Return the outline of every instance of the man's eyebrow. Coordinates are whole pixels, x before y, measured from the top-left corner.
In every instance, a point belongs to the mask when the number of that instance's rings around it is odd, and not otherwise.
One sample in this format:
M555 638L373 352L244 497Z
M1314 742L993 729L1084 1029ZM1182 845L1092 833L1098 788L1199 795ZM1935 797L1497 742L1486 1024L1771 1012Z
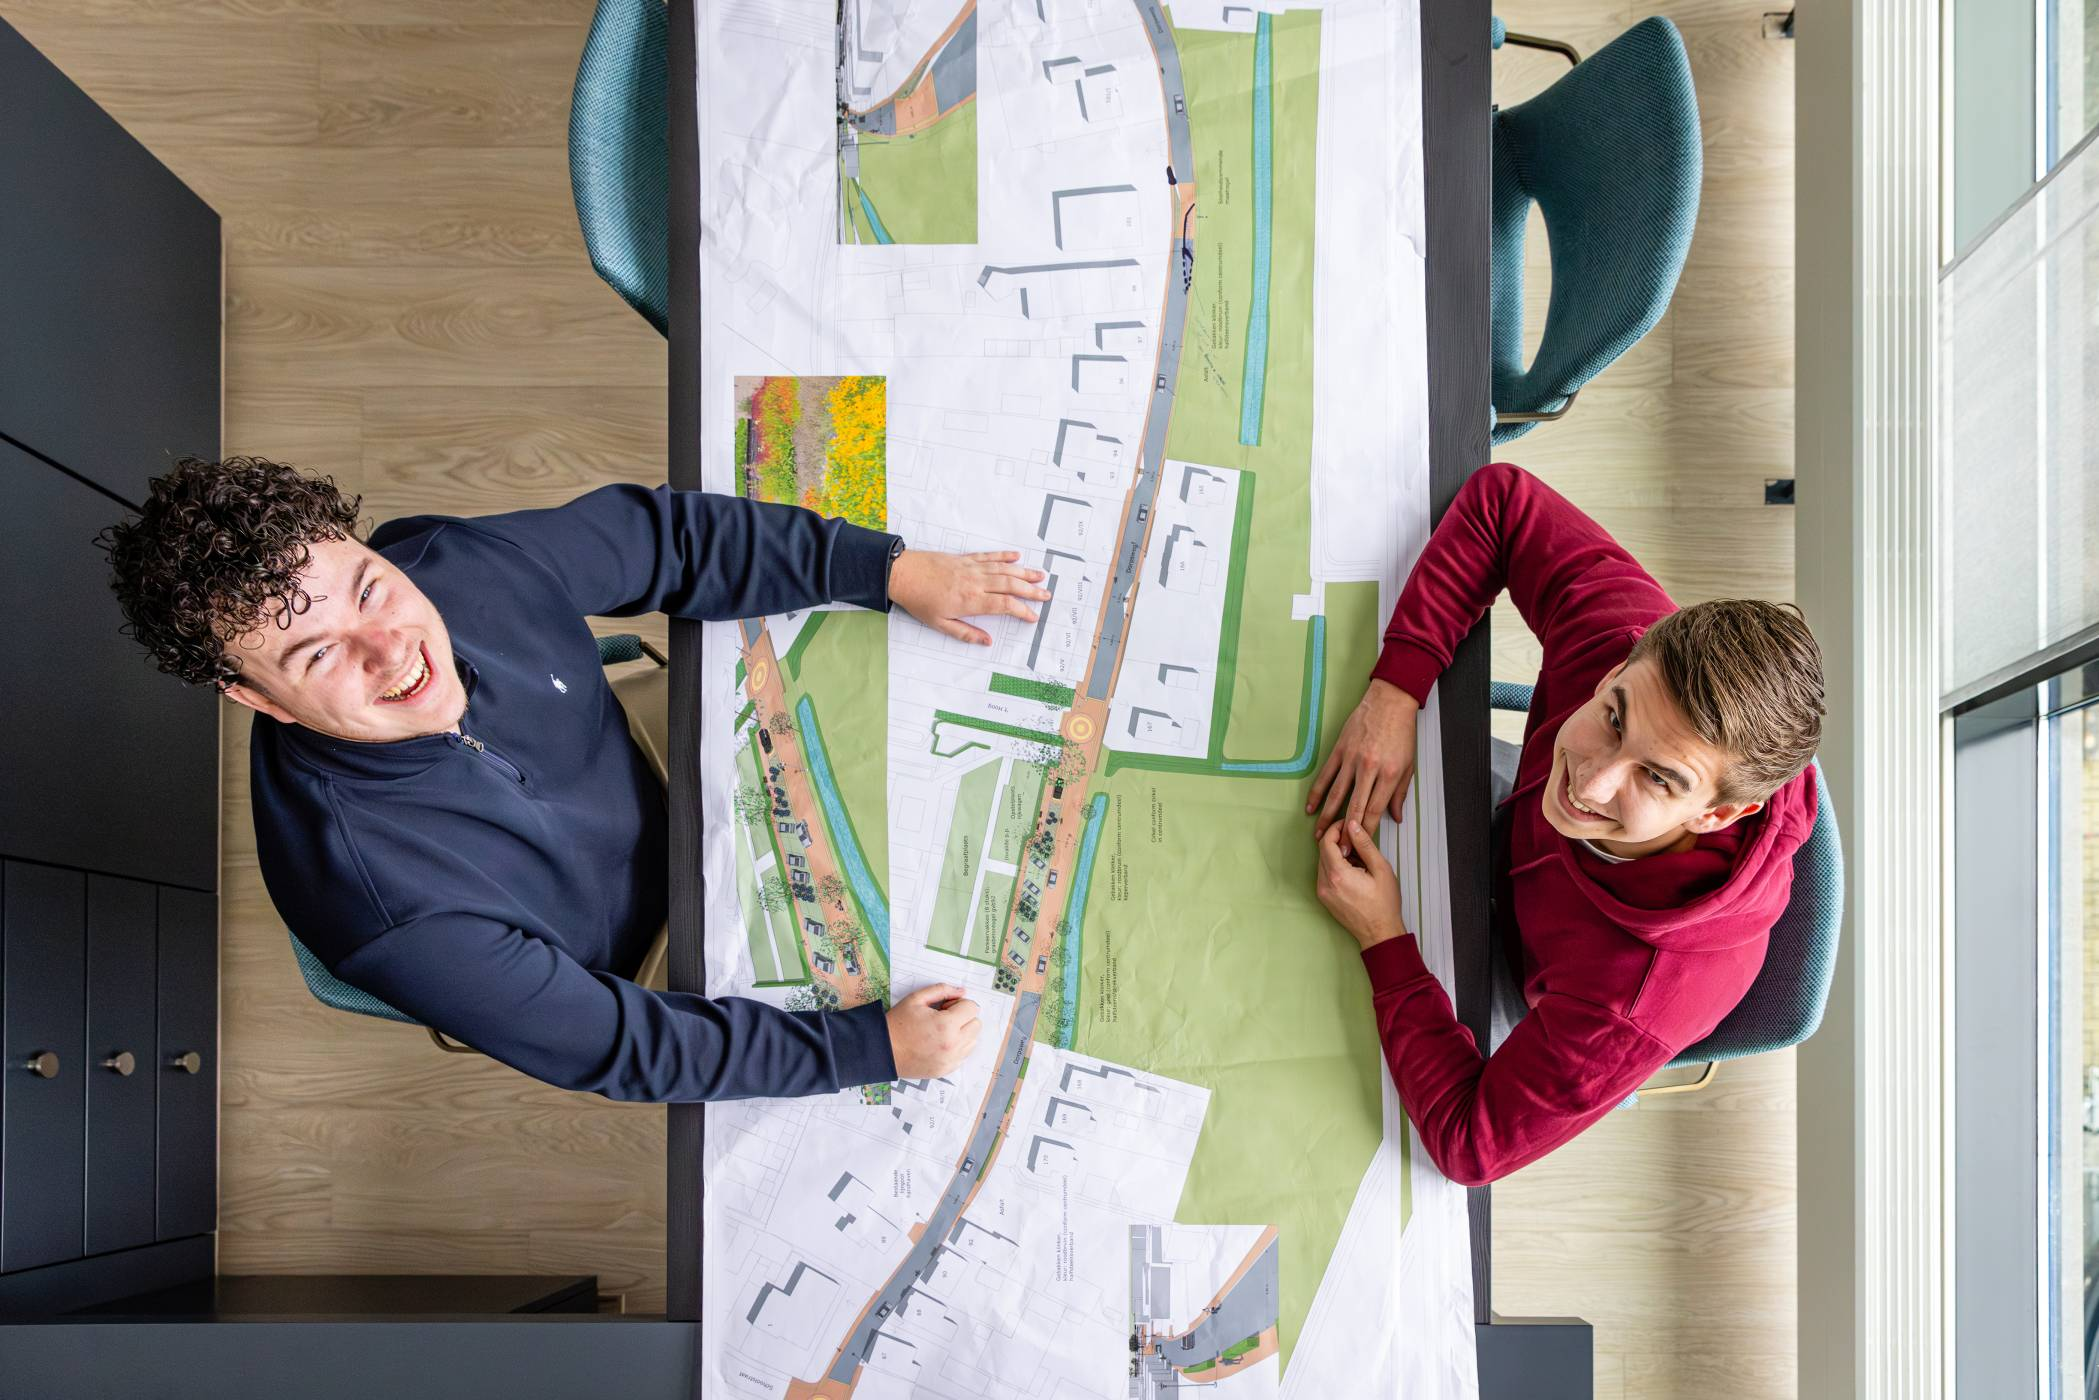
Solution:
M1660 775L1671 785L1686 793L1693 789L1693 783L1682 773L1662 765L1650 763L1647 767ZM1626 695L1622 686L1614 685L1612 692L1618 708L1621 734L1625 731L1628 708Z
M332 634L325 632L318 632L288 648L280 658L279 666L287 670L298 656L324 643ZM371 563L368 558L360 560L351 580L350 593L353 598L361 593L362 583ZM318 595L317 600L324 600L327 595Z

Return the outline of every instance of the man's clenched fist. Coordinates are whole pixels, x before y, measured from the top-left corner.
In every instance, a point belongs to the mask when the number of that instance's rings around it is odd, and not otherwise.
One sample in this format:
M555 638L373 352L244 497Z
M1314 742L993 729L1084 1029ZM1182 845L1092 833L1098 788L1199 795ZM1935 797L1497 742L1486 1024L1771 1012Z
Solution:
M961 1064L975 1047L981 1030L977 1004L964 996L964 988L948 984L936 984L916 990L892 1006L886 1017L898 1079L922 1079L943 1076Z

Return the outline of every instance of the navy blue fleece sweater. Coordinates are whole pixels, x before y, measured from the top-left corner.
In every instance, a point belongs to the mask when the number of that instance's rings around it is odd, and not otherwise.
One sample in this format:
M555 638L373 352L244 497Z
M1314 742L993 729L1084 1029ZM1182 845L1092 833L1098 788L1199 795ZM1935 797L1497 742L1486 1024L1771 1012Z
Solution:
M660 612L691 619L737 620L836 600L884 610L891 537L801 510L704 493L621 485L596 490L562 507L477 518L415 517L382 524L368 542L430 597L446 623L469 700L461 730L486 746L479 753L451 733L381 744L352 742L259 716L250 742L253 807L261 868L271 897L291 928L341 979L534 1078L619 1100L672 1101L800 1095L893 1078L893 1058L880 1005L839 1013L789 1013L752 1000L650 991L628 980L666 917L668 861L666 800L602 671L586 616Z

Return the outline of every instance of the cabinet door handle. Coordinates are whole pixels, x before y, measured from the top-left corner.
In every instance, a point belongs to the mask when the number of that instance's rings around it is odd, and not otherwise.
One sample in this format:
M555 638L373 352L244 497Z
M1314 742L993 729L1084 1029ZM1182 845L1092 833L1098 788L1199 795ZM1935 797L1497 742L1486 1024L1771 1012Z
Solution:
M24 1062L24 1067L39 1077L47 1079L55 1078L60 1072L60 1060L57 1054L46 1051L38 1054Z
M170 1067L192 1075L199 1073L201 1067L201 1056L193 1051L172 1057Z
M103 1067L113 1070L119 1075L129 1077L135 1070L135 1059L131 1052L124 1051L105 1059L102 1063Z

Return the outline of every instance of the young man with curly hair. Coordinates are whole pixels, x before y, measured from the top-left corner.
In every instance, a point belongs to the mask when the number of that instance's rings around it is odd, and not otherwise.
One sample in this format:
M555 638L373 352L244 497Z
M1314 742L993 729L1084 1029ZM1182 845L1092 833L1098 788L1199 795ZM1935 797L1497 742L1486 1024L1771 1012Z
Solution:
M906 549L901 539L800 509L704 493L610 485L561 507L466 519L428 515L391 521L358 539L358 503L328 481L261 458L184 462L154 482L142 514L103 533L123 614L161 669L257 712L249 762L258 854L268 892L293 932L339 979L537 1079L622 1100L669 1101L796 1095L947 1072L965 1058L980 1031L975 1006L956 986L923 987L889 1007L795 1013L752 1000L656 991L629 980L664 925L669 897L665 793L603 672L586 617L662 612L689 619L737 620L840 601L885 611L893 604L954 638L989 643L964 617L996 613L1033 621L1043 576L1010 553L957 555Z
M1813 827L1823 691L1819 649L1797 610L1748 600L1718 600L1680 610L1625 549L1566 500L1517 467L1493 464L1471 476L1432 535L1397 603L1373 677L1310 790L1321 859L1316 893L1361 946L1382 1043L1403 1104L1433 1160L1457 1183L1484 1185L1538 1158L1583 1131L1686 1048L1707 1036L1747 992L1763 964L1770 928L1789 901L1793 856ZM1398 882L1375 842L1380 815L1399 817L1414 766L1416 715L1456 647L1505 587L1544 652L1520 754L1497 742L1497 785L1509 784L1495 816L1493 863L1498 1019L1517 1021L1500 1046L1484 1057L1402 923Z

